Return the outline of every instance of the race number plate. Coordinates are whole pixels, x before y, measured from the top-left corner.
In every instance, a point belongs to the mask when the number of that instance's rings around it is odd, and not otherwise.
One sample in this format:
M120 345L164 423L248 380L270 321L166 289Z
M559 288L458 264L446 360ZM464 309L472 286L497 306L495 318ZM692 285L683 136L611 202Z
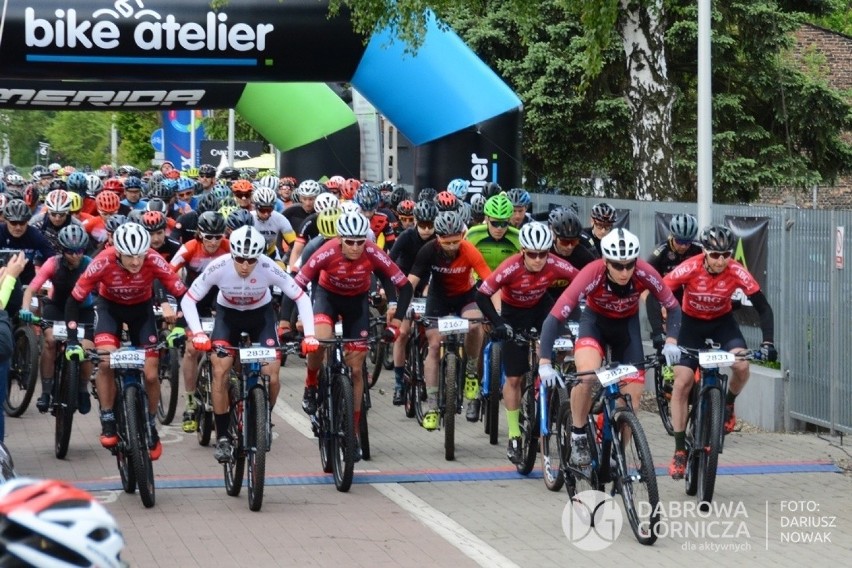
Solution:
M411 300L410 306L412 310L415 315L420 316L424 314L426 307L426 303L425 299L415 299Z
M562 352L569 351L573 350L574 345L572 339L565 337L559 337L554 342L553 350L556 352Z
M162 311L161 306L160 304L156 304L153 309L154 311L155 316L160 317L162 316ZM178 309L178 305L176 303L172 303L170 302L169 304L174 312L177 313Z
M143 369L145 364L145 350L132 350L123 350L112 352L110 355L110 367L113 369Z
M734 363L736 359L734 354L726 351L714 351L699 352L699 365L704 368L711 369L729 367Z
M52 328L54 339L59 340L66 340L68 336L67 332L67 328L65 322L54 322ZM83 340L85 333L84 329L77 327L77 334L78 340Z
M201 326L202 330L205 334L209 335L213 332L215 319L211 318L201 318Z
M469 329L469 322L467 319L458 317L442 317L437 320L439 333L444 334L448 334L467 333Z
M620 365L614 369L602 368L595 371L601 385L605 387L618 382L630 375L638 373L638 371L636 367L632 365Z
M241 362L245 363L266 362L271 362L277 359L276 351L272 348L256 347L249 347L247 348L240 348L239 353Z

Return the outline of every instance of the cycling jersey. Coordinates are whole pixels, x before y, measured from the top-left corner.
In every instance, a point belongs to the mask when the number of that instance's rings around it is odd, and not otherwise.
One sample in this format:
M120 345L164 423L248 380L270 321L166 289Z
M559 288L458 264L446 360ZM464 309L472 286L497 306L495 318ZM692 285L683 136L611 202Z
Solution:
M41 213L31 218L28 224L39 230L47 239L53 248L57 251L61 250L58 239L58 234L60 230L70 225L83 225L68 214L62 224L58 227L51 222L49 216L45 213Z
M313 320L310 300L303 290L272 259L261 257L248 278L243 278L237 273L232 259L228 256L222 256L212 261L192 285L181 303L187 323L193 332L202 331L196 305L214 286L219 288L217 303L222 307L242 311L254 310L270 304L272 297L270 291L270 286L276 286L282 290L286 296L294 300L302 317L305 335L314 335Z
M304 219L295 241L304 244L308 242L320 234L317 224L318 213L313 213Z
M430 278L430 296L437 298L460 296L472 290L473 286L472 272L476 273L482 280L490 275L491 271L481 253L469 241L461 240L457 256L452 258L448 257L436 239L424 245L418 252L409 275L418 277L422 283L425 278Z
M760 291L760 286L750 273L739 263L733 260L728 261L726 268L719 274L710 274L704 266L704 254L702 253L685 260L664 278L665 284L673 289L683 289L683 312L692 317L704 320L714 319L724 315L732 310L731 295L739 287L748 297Z
M267 243L267 253L277 249L278 238L279 234L289 244L296 240L296 234L290 221L282 214L277 211L272 211L268 219L264 220L259 218L256 210L250 213L255 217L254 226L264 237Z
M330 240L318 249L303 266L296 277L297 284L304 288L319 275L319 285L332 293L344 296L354 296L367 293L370 288L372 272L379 272L388 277L397 288L404 286L408 281L397 265L376 245L369 241L365 243L363 252L356 260L349 260L343 254L341 241L336 238Z
M479 224L470 228L465 235L465 239L473 244L480 252L484 258L490 270L495 270L501 263L512 255L520 251L519 234L518 229L510 226L507 230L504 237L498 240L491 236L487 224Z
M126 198L120 201L122 206L127 207L131 211L136 210L145 211L147 207L147 200L141 199L135 203L131 203Z
M596 236L593 231L593 227L583 228L580 234L580 244L584 247L597 258L601 258L602 254L601 253L600 243L601 239Z
M99 296L113 303L125 305L138 304L152 299L154 280L159 280L169 293L176 297L182 296L186 291L186 287L164 258L152 250L147 250L141 270L137 274L132 274L119 264L118 253L114 247L108 247L96 256L74 286L71 296L77 302L82 302L97 286Z
M294 231L298 233L304 220L310 215L301 205L289 207L282 213L290 223Z
M170 237L182 243L189 242L195 238L199 214L197 211L192 211L183 215L182 215L174 222L174 226L172 231Z
M103 243L107 241L108 235L105 224L104 218L97 214L83 223L83 227L90 236L98 243Z
M376 211L369 220L370 224L370 228L376 236L376 242L381 249L388 250L395 239L395 234L391 225L391 221L387 214Z
M557 251L555 243L550 250L552 254L567 261L579 271L588 264L595 260L594 256L590 251L580 244L574 247L570 255L565 256ZM571 281L567 279L557 278L551 284L549 291L550 295L556 300L566 288Z
M169 238L166 238L164 241L162 246L158 249L153 249L157 252L164 258L168 261L171 261L174 256L181 248L181 244L176 241Z
M396 240L389 254L392 260L399 266L403 273L408 274L413 266L416 256L420 249L427 243L435 238L434 233L426 240L422 239L416 227L412 227L403 231Z
M34 264L55 255L57 251L55 251L44 235L35 228L28 226L21 237L15 237L10 234L6 225L2 224L0 227L0 248L7 249L22 250L29 261L25 266L21 274L17 279L20 284L27 284L35 277L35 268Z
M75 269L71 270L63 260L62 254L51 257L40 267L35 276L28 286L29 290L35 294L40 290L46 281L51 280L52 287L48 293L48 297L63 305L71 293L78 279L88 267L92 260L90 256L83 256L79 266ZM81 303L81 308L92 308L94 301L94 294L90 293Z
M187 270L187 282L191 284L203 270L209 265L212 260L230 252L229 240L223 238L220 241L218 249L212 254L208 253L204 250L202 241L195 239L184 244L172 258L170 262L175 273L185 266Z
M545 265L540 272L532 272L526 269L523 254L516 254L507 259L488 277L484 281L478 291L487 296L493 296L498 290L502 293L501 297L504 304L519 308L530 308L538 304L539 300L545 295L552 280L559 279L573 280L579 271L566 261L553 254L549 254Z

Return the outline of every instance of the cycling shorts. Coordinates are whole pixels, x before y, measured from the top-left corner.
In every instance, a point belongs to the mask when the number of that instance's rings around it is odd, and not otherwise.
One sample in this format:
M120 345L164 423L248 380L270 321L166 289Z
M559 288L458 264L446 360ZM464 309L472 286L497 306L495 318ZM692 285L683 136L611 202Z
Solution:
M544 320L547 316L553 304L552 299L546 294L536 305L528 308L517 308L503 303L501 316L512 328L515 333L536 329L540 332ZM506 376L521 376L530 370L529 366L528 345L524 343L519 344L512 340L502 342L503 348L503 363Z
M720 350L729 351L738 348L746 348L746 342L732 313L730 312L720 317L710 320L699 319L683 314L678 341L679 346L696 349L706 349L705 339L711 339L720 345ZM680 359L679 365L690 367L694 372L698 367L698 362L696 358L684 355Z
M313 308L315 324L322 324L333 325L342 316L343 338L355 338L362 337L366 339L369 335L369 320L368 295L364 294L353 296L345 296L333 293L320 286L316 286L313 296ZM366 341L362 343L358 342L346 344L346 349L354 351L366 351L370 348Z
M123 324L128 325L128 335L131 345L138 347L156 344L158 340L152 303L150 299L140 303L128 305L115 303L99 296L95 302L96 319L94 340L96 348L105 347L119 347L121 343L120 339ZM158 351L150 349L146 352L148 357L158 357Z
M273 347L278 345L277 330L277 322L271 303L252 310L238 310L217 304L212 339L214 344L228 347L241 345L241 333L247 333L251 341L267 347Z
M587 307L580 316L578 337L575 343L575 354L578 349L589 347L596 349L603 360L606 360L606 347L611 347L611 361L622 363L635 363L641 361L644 357L644 350L641 339L640 330L640 324L638 314L624 318L610 318L597 313ZM644 383L645 377L645 371L641 370L636 374L627 377L621 382L628 383Z
M49 299L45 299L42 304L42 318L48 321L65 322L64 310L64 306L58 306ZM95 313L93 308L80 308L77 323L85 325L85 339L93 342L94 336L94 329L93 325L95 321Z

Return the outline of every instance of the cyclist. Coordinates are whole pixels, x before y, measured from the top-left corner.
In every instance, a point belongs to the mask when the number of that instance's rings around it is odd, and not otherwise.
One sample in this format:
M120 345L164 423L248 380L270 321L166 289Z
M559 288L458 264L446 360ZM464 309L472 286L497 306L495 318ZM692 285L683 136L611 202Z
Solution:
M293 199L293 191L298 184L296 178L285 176L279 179L278 192L279 197L284 205L285 209L297 204Z
M142 180L138 177L134 176L130 176L124 179L124 198L120 203L129 210L145 210L146 200L142 199L142 191L143 187Z
M65 303L81 274L86 270L92 259L85 254L89 239L85 231L78 225L69 225L60 230L57 239L58 249L61 253L46 260L24 292L22 305L27 307L19 312L19 319L27 324L33 321L33 315L28 308L34 295L38 293L46 281L50 279L52 286L47 297L42 303L42 318L51 321L64 321L64 311ZM54 386L53 372L56 355L56 345L53 335L53 329L48 327L44 331L44 341L40 363L42 392L36 404L37 409L44 414L51 408L51 398ZM89 349L93 347L94 330L91 326L94 322L94 294L89 294L81 304L79 323L89 324L85 331L84 348ZM90 412L91 404L87 388L88 381L83 379L79 382L78 409L82 415ZM86 360L81 366L81 377L88 378L92 371L92 363Z
M470 202L471 210L471 218L470 222L471 226L475 226L485 222L485 215L484 210L487 199L482 193L476 193L471 196Z
M617 220L617 212L612 206L606 203L599 203L593 206L591 214L591 226L583 229L580 235L581 244L594 254L596 258L601 258L602 254L601 247L601 239L609 233L612 229Z
M485 215L485 223L471 227L465 235L465 239L473 244L482 255L490 271L494 270L505 260L520 251L519 230L510 224L513 213L513 204L507 196L502 194L493 196L486 200L484 211ZM464 395L467 400L466 417L468 421L475 422L479 420L481 404L480 393L480 383L476 376L479 350L476 357L470 357L472 352L468 351L468 368L465 381Z
M229 240L225 238L226 221L218 212L208 211L199 216L196 239L184 244L170 261L173 270L178 273L182 268L186 268L185 282L190 286L214 259L228 254L230 250ZM201 356L192 343L186 345L182 363L182 370L184 379L186 406L183 425L184 432L193 432L198 428L194 418L195 393L197 378L197 367ZM216 299L216 290L197 300L196 311L201 313L201 317L211 317ZM168 336L172 342L183 336L183 326L176 326Z
M194 240L196 235L199 215L207 211L215 211L219 209L220 205L220 199L215 191L211 191L200 196L196 209L184 214L177 218L173 225L170 236L181 243L185 243Z
M313 289L313 308L317 338L331 338L334 323L342 317L343 335L349 338L362 337L366 339L369 332L369 319L368 298L373 273L381 273L396 287L399 295L398 304L400 313L405 313L412 295L412 287L401 271L377 245L367 240L369 222L364 216L356 213L342 214L337 220L338 238L329 240L310 257L296 276L296 283L305 288L316 278L318 283ZM364 385L363 369L368 347L366 342L348 344L346 363L352 371L354 406L354 424L359 424ZM316 414L318 379L323 353L322 347L308 356L304 396L302 401L303 409L309 415ZM383 339L392 342L398 337L400 321L395 315L389 315ZM360 459L360 439L358 443L356 459ZM392 290L385 290L390 295Z
M506 193L506 197L510 200L513 208L512 214L509 220L510 224L518 230L525 224L530 222L534 219L528 212L531 206L531 196L524 188L512 188Z
M398 204L396 208L397 217L399 221L399 234L400 234L407 229L414 228L416 225L414 214L414 210L416 206L415 202L409 199L405 199Z
M211 349L211 343L225 347L239 346L241 332L247 332L253 341L265 346L277 346L276 318L271 301L270 287L276 286L295 301L304 322L305 336L302 346L304 353L314 352L319 345L314 337L313 314L309 297L271 259L263 257L266 241L256 228L244 225L231 234L230 255L223 255L212 261L193 283L181 304L189 329L194 350L205 351ZM215 457L221 464L231 459L232 445L227 435L230 420L226 382L235 358L214 356L211 360L213 369L213 393L214 416L217 435ZM202 331L197 305L216 288L216 314L213 334L210 338ZM280 361L266 364L264 370L270 377L270 406L275 406L280 388L279 377Z
M272 189L265 187L260 187L253 192L252 200L255 207L251 214L255 217L254 226L264 237L267 243L265 254L271 258L276 259L280 258L281 252L279 243L282 239L288 247L293 245L296 239L296 235L290 222L283 214L275 210L275 204L279 201Z
M683 290L683 314L678 342L685 347L696 349L705 348L705 339L711 339L720 344L722 349L736 353L746 350L746 343L732 312L732 295L738 288L744 292L760 316L762 335L761 351L767 360L774 361L778 358L774 344L774 317L772 309L757 282L744 266L731 258L736 244L734 235L728 228L721 226L709 226L702 231L700 240L704 253L689 258L672 270L664 279L665 284L675 290ZM671 414L675 440L675 453L669 471L673 479L683 479L686 463L685 432L688 400L698 363L694 357L685 356L675 368L675 379L671 402ZM734 430L736 423L734 408L736 399L748 381L750 368L748 361L737 361L731 366L732 374L726 397L724 431L727 435Z
M338 210L339 202L338 198L331 193L322 193L315 199L314 206L314 212L304 219L302 226L292 245L290 256L291 266L290 271L293 275L298 272L300 265L297 261L301 259L303 251L307 243L313 239L319 234L318 223L318 216L325 211L334 210Z
M565 260L549 252L553 243L553 237L550 229L545 223L529 222L521 228L519 236L521 252L508 258L482 283L476 295L477 304L484 315L491 321L493 326L491 336L494 341L503 341L503 361L506 377L502 392L502 396L506 410L509 440L506 457L513 463L518 464L521 460L521 434L519 422L521 395L521 378L529 369L527 346L508 341L517 330L541 329L544 320L553 304L548 288L554 279L571 280L576 277L578 270ZM502 291L502 310L499 315L491 297Z
M198 172L196 179L200 185L201 195L211 192L216 182L216 168L209 164L203 164L198 168Z
M588 264L595 260L595 256L585 247L580 246L580 233L582 229L580 221L576 214L569 208L559 207L549 212L548 222L554 235L554 240L551 252L557 256L566 260L576 268L580 270ZM549 292L552 298L556 300L568 286L569 280L557 279L552 282ZM579 306L576 312L569 319L576 321L579 317Z
M370 228L375 235L376 239L376 244L385 251L390 250L395 238L390 216L386 213L379 211L379 191L374 187L364 184L357 191L354 198L354 202L360 206L362 215L367 218L370 224Z
M64 227L72 225L80 225L80 223L71 217L70 213L71 209L71 194L63 190L53 190L46 195L45 202L45 211L32 217L29 222L29 225L36 227L47 239L55 250L60 250L58 243L58 234Z
M309 179L301 182L295 192L299 204L287 208L284 212L284 215L290 223L294 231L298 234L305 219L313 212L315 199L322 193L322 186L314 180Z
M166 217L159 211L146 211L140 216L139 223L149 232L151 239L151 248L157 252L169 262L181 248L181 244L174 240L166 237Z
M415 290L420 283L429 280L425 316L431 318L454 314L469 319L481 318L481 313L475 303L475 290L472 279L473 272L481 279L487 278L491 271L482 255L473 244L463 238L464 225L460 213L453 211L438 212L433 227L438 238L420 248L408 277ZM439 353L441 338L435 325L430 325L426 332L429 348L427 358L424 364L424 379L427 390L427 411L423 419L423 427L432 432L438 424L437 399L439 371ZM469 355L466 372L466 384L471 380L478 386L478 380L475 375L478 357L469 356L480 353L482 338L481 325L471 325L465 340L465 350Z
M99 193L95 199L98 216L95 216L83 223L83 227L95 242L97 247L103 247L108 239L107 230L105 224L109 217L118 213L120 206L120 200L117 194L111 191L103 191Z
M126 543L113 516L88 492L61 481L14 477L0 485L0 522L4 528L4 539L0 560L4 566L37 566L42 567L95 566L106 568L120 568L128 565L120 557Z
M412 213L416 221L416 225L403 231L396 240L390 252L390 257L400 268L405 275L409 274L419 251L425 244L434 239L435 235L434 223L438 210L433 201L420 201L414 207ZM403 404L403 388L405 356L405 347L410 332L411 320L404 318L400 327L400 338L394 343L393 350L395 385L393 399L393 404L399 406ZM421 295L426 283L423 281L423 285L414 290L415 295Z
M619 228L610 232L601 241L603 257L585 266L556 302L543 324L541 333L539 377L546 386L555 386L558 376L550 361L555 339L559 336L560 329L582 297L586 297L586 309L582 312L578 337L575 342L575 364L578 372L592 371L601 367L607 346L611 349L612 361L633 362L643 359L638 313L640 294L647 288L669 312L668 337L662 351L668 364L676 362L680 355L677 345L677 336L680 326L681 312L671 290L663 284L661 276L644 260L639 259L639 239L628 230ZM591 405L591 382L584 381L571 388L572 431L570 464L579 467L587 467L591 458L585 429ZM624 380L623 390L637 405L644 388L644 369Z
M114 247L109 247L96 256L76 283L65 305L65 317L69 333L66 357L70 360L84 358L84 352L77 342L75 332L80 316L80 309L87 296L97 288L98 296L95 302L95 346L100 350L111 352L119 348L122 325L127 324L131 344L142 347L155 343L157 339L152 301L155 280L159 281L165 289L175 297L181 297L187 289L165 260L150 248L150 236L143 226L135 223L125 223L116 230L114 236ZM95 380L101 409L100 415L102 431L99 442L106 448L112 448L119 442L113 409L116 393L113 370L109 366L109 357L103 357L99 365ZM159 399L158 364L158 351L150 348L146 353L144 374L149 406L148 417L152 435L150 453L152 460L158 460L163 451L156 428L155 420ZM157 298L166 320L174 321L175 315L159 286Z
M21 199L12 199L7 204L4 210L5 225L0 226L0 248L21 250L28 261L17 280L22 285L28 284L35 276L35 263L41 264L42 260L52 257L56 252L41 232L27 224L31 216L29 207ZM5 308L8 313L16 314L21 307L23 292L20 286L16 286Z
M668 238L653 251L648 262L664 277L686 259L700 254L704 251L695 241L698 231L697 220L692 215L684 214L679 214L672 217L669 224L670 232ZM651 327L651 341L658 353L665 341L662 310L656 299L648 295L645 302L647 316ZM680 300L682 296L682 290L673 289L676 298Z

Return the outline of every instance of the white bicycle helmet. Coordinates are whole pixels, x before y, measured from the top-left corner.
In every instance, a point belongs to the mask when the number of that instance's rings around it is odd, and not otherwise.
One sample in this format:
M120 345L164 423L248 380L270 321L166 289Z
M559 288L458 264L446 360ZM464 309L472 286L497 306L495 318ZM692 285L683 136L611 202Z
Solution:
M619 262L624 262L636 259L639 255L639 241L638 237L628 230L621 227L610 232L601 239L601 250L604 259Z
M19 187L23 187L26 182L24 178L20 175L16 173L11 173L6 176L6 181L7 185Z
M70 212L71 206L71 196L64 190L58 189L49 192L45 199L45 204L46 208L49 213L66 213Z
M113 243L117 251L122 254L130 256L134 256L143 254L150 248L151 240L149 232L143 226L136 223L124 223L117 228L113 234Z
M252 200L255 205L259 207L272 207L277 200L277 196L275 190L269 188L261 185L252 193Z
M263 235L255 227L246 225L237 229L231 233L229 238L231 257L256 258L261 256L266 248L266 241Z
M299 185L296 192L299 197L318 197L322 192L322 187L316 180L304 180Z
M546 251L550 249L553 243L553 238L551 230L547 224L540 222L531 222L526 224L521 228L519 236L520 244L523 249L538 251Z
M17 560L20 565L61 567L100 566L114 568L126 566L119 556L126 543L113 516L87 492L61 481L14 478L0 486L0 530L3 536L3 558L9 561Z
M358 204L353 201L345 201L339 204L339 207L341 215L352 214L361 214L361 208Z
M364 216L359 213L347 213L341 215L337 221L337 231L339 236L344 237L355 237L364 238L367 236L369 228L369 222Z
M96 175L90 174L86 176L87 180L87 196L94 197L101 191L103 187L103 183L100 177Z
M339 204L338 198L334 194L326 192L319 195L316 199L314 205L314 209L317 214L321 213L324 211L337 208Z
M278 189L279 184L279 180L276 176L270 175L266 175L259 180L256 185L260 188L266 188L271 190L275 193Z

